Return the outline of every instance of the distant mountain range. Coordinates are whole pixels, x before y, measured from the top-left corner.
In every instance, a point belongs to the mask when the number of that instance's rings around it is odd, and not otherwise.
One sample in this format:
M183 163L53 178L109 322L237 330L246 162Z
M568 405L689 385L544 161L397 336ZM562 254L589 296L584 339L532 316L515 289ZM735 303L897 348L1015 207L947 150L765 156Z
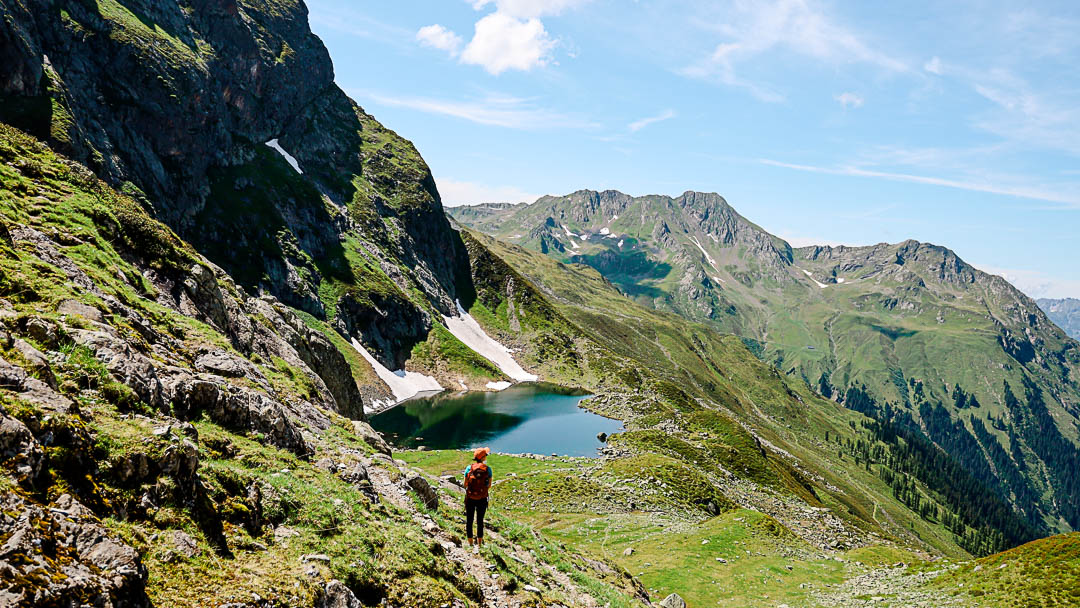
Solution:
M1072 298L1064 299L1039 299L1037 303L1047 315L1053 321L1067 333L1074 338L1080 340L1080 300Z
M741 216L718 194L688 192L678 197L654 196L633 197L616 191L581 191L562 197L546 196L531 204L461 207L448 210L455 221L567 263L591 266L634 300L740 336L757 355L824 394L882 420L923 433L1008 497L1033 520L1055 527L1080 525L1080 508L1066 506L1066 489L1080 482L1080 476L1062 471L1060 457L1080 468L1080 455L1075 444L1080 422L1080 346L1048 318L1035 302L1001 278L975 269L947 248L915 241L859 247L793 247Z

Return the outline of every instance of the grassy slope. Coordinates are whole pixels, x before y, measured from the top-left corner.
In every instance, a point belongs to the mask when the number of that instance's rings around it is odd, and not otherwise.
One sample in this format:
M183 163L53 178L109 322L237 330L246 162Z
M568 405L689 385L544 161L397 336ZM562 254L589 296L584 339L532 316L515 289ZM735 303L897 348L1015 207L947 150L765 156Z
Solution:
M704 321L712 328L751 338L755 353L791 377L818 387L822 381L843 399L846 388L864 386L880 408L887 402L915 426L925 425L920 405L940 403L964 432L965 465L971 473L987 469L983 452L973 438L975 424L981 424L1006 452L1011 448L1004 383L1019 391L1026 378L1035 378L1046 395L1047 407L1065 441L1077 442L1080 427L1068 405L1079 399L1080 348L1070 347L1059 332L1039 329L1035 340L1044 350L1045 362L1023 365L1002 348L1001 335L1018 329L1003 330L998 321L1012 324L1017 312L1008 308L1014 293L983 274L974 285L961 287L936 279L933 260L917 264L900 280L874 275L869 265L846 273L834 259L810 260L799 250L788 273L793 279L781 284L771 280L744 248L716 243L698 233L697 238L716 262L716 267L691 243L698 226L689 225L690 234L682 234L680 213L666 198L641 197L613 219L598 213L579 222L561 199L543 199L532 205L498 209L451 210L453 216L503 240L538 250L559 261L583 261L604 269L603 277L639 303ZM1045 482L1044 457L1033 455L1029 443L1016 453L1026 453L1027 473L1017 469L1009 475L1025 478L1044 511L1062 500L1052 494L1061 481ZM557 224L548 230L564 241L578 243L579 249L558 250L531 231L550 216ZM596 291L560 290L565 302L577 305L602 296ZM656 246L656 230L661 221L669 222L676 245ZM957 386L976 398L982 407L955 407L953 397ZM692 286L701 299L684 301L686 281L702 273L710 278ZM1049 530L1069 529L1069 525L1056 517L1032 518ZM543 276L557 291L567 272L554 271ZM931 429L931 439L940 443L956 433L951 430ZM1008 496L1006 474L998 479L984 479ZM574 233L591 232L588 240L566 238L562 225ZM819 288L800 269L812 272L815 281L826 281L826 288ZM615 240L599 234L602 227L619 236ZM1017 505L1031 513L1037 508L1027 502ZM518 257L514 263L536 264ZM913 388L921 382L920 395Z
M335 578L346 582L368 606L385 600L398 605L439 606L454 600L476 605L478 581L433 544L411 514L385 502L373 504L354 486L315 464L324 457L347 463L369 459L372 451L345 419L330 413L331 426L314 437L315 454L306 459L268 445L261 435L239 433L205 418L195 421L202 479L232 555L220 556L211 549L213 537L196 505L168 498L172 480L163 476L133 487L117 477L118 466L135 453L159 453L178 440L154 432L163 415L139 403L87 350L69 344L61 332L59 349L51 353L60 390L78 402L78 413L51 415L0 389L0 404L11 416L69 439L46 447L48 472L39 488L17 485L5 463L2 490L45 505L67 491L94 510L109 530L137 548L150 572L147 592L156 606L199 606L251 600L252 593L282 606L311 606L325 581ZM198 261L193 251L166 228L149 217L134 201L111 190L79 166L62 160L41 144L5 125L0 125L0 220L10 227L19 224L34 228L63 244L58 249L106 294L124 302L144 316L154 329L180 340L186 353L209 345L229 350L229 342L214 330L154 301L155 291L141 273L152 267L163 273L185 272ZM79 317L61 317L55 312L58 302L75 298L107 312L108 305L66 281L62 273L38 257L29 242L17 241L14 248L0 241L0 297L16 311L2 322L18 335L17 323L28 316L54 319L63 326L79 326ZM531 549L540 561L565 571L599 599L620 606L634 606L618 580L610 584L567 549L536 538L526 526L496 517L494 527L502 533L492 548L492 556ZM524 584L540 586L547 601L568 601L559 585L505 559L495 559L496 573L527 602L532 596L522 591ZM266 367L267 375L274 377L278 398L305 397L304 379ZM176 555L170 539L175 530L186 532L198 541L200 554L190 559ZM144 513L133 506L155 482L166 497L159 507ZM450 506L433 516L437 523L460 538L464 530ZM120 317L105 319L137 344L139 334ZM261 488L260 516L249 498L249 487ZM301 554L328 555L329 562L303 562ZM174 354L171 364L191 366L184 353ZM384 462L391 479L408 472ZM25 364L15 351L3 350L4 359ZM293 532L287 537L273 534L275 527ZM11 584L38 584L32 581L5 581Z
M933 581L930 588L937 591L968 598L987 608L1016 608L1025 607L1062 608L1080 605L1080 532L1038 540L1010 550L967 563Z
M852 562L877 565L915 558L903 546L961 558L967 555L938 520L920 517L898 502L876 473L881 465L855 462L847 450L838 455L838 443L869 439L861 427L868 419L813 393L804 382L786 379L752 355L738 338L718 336L706 327L689 324L678 316L638 307L589 267L568 267L526 250L470 233L466 236L520 273L516 277L539 287L573 331L604 347L584 364L606 356L612 366L602 380L581 378L580 384L600 392L588 405L604 414L623 418L631 431L613 437L610 444L628 452L633 471L648 470L656 458L673 457L717 481L727 472L808 504L825 506L854 526L875 533L884 540L849 553ZM768 576L755 583L752 579L770 568L785 567L780 579L793 584L770 582L774 593L798 602L811 587L799 588L815 572L825 581L836 581L864 571L860 565L837 569L831 556L796 539L760 550L762 563L742 569L717 570L704 564L694 577L678 576L687 564L701 565L700 541L722 532L742 535L729 513L712 520L690 501L678 505L654 501L625 478L600 470L589 472L582 481L567 482L568 472L541 468L531 461L495 460L497 469L518 474L498 491L505 509L542 527L550 536L597 554L615 557L641 577L657 598L672 590L715 604L761 600ZM432 473L453 473L460 456L450 452L425 452L405 457ZM663 538L667 523L688 535L667 550L641 549ZM759 458L752 439L734 419L745 421L771 447ZM472 311L495 334L505 325L505 313L490 318ZM621 401L615 394L630 388L640 392L631 400ZM798 470L778 456L777 447L792 455ZM639 559L623 558L621 551L634 544ZM575 488L576 500L561 499L563 486ZM934 490L917 484L924 499L936 497ZM608 541L621 538L617 553L609 550ZM785 557L800 552L795 564L786 564ZM684 387L689 395L679 397L673 386ZM631 377L626 363L644 375ZM532 348L526 340L525 357ZM566 463L571 470L582 465Z
M865 423L865 417L815 395L804 383L785 381L772 368L757 361L736 338L718 336L706 328L689 324L680 318L635 306L590 268L563 266L543 256L480 236L471 235L535 283L544 287L565 317L573 320L581 332L649 372L666 378L713 404L749 423L762 438L787 451L816 478L816 499L859 526L883 527L909 543L912 529L930 546L949 554L962 556L951 535L935 520L923 520L898 504L879 478L853 462L849 454L838 455L835 442L867 437L851 428ZM693 432L683 424L692 417L681 414L669 403L638 399L625 407L616 400L596 399L588 406L629 420L630 428L646 428L665 421ZM736 460L715 460L747 477L771 476L784 491L799 493L800 485L776 458L747 463L742 461L755 451L742 445L731 451ZM624 382L636 389L649 387L642 379L623 378L624 368L616 367L606 380L614 389ZM666 453L663 445L645 445L646 451ZM695 443L694 450L709 446ZM827 431L831 442L823 442ZM923 487L925 496L933 494Z

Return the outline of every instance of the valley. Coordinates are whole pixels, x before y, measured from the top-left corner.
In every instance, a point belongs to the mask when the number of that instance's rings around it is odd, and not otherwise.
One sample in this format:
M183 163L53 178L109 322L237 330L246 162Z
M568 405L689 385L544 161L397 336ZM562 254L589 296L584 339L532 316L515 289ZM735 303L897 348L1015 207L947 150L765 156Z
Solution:
M1080 454L1080 347L1008 282L973 269L946 248L909 241L894 246L794 248L739 215L718 195L689 192L677 198L584 191L531 204L444 208L438 183L416 147L373 117L336 84L333 64L301 1L156 2L59 0L42 7L15 0L0 8L0 386L0 606L213 606L235 608L494 607L788 606L1067 606L1075 602ZM464 539L461 473L477 445L495 447L487 543L474 554Z

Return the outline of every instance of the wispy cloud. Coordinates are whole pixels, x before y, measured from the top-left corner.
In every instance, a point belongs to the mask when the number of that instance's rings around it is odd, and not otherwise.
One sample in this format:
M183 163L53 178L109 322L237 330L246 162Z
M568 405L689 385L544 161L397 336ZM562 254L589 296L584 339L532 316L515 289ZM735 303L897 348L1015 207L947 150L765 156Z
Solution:
M480 100L462 101L421 97L402 97L372 93L360 93L356 95L386 106L407 108L426 113L453 117L484 125L527 130L560 128L565 129L586 129L598 127L597 123L586 121L536 106L531 100L512 97L489 96Z
M969 181L903 173L874 170L851 166L837 167L825 167L790 163L767 159L758 159L761 164L801 171L833 175L875 178L945 187L978 192L1051 202L1063 207L1080 209L1080 193L1055 191L1034 186L1010 186L981 181Z
M923 65L923 70L929 73L934 74L939 76L944 74L944 67L941 60L938 56L934 56Z
M995 105L993 110L982 115L973 122L975 127L1023 145L1060 150L1080 156L1080 108L1076 107L1080 99L1073 91L1063 92L1037 91L1019 78L1001 69L988 76L993 82L976 82L973 87L977 93Z
M872 47L864 41L861 35L837 22L812 0L734 0L730 10L725 12L724 21L708 26L726 38L706 57L680 70L681 74L691 77L717 80L721 83L745 89L763 101L781 101L784 97L767 86L754 83L740 76L737 71L738 64L764 54L781 49L834 65L857 63L868 64L889 72L908 71L908 66L904 62Z
M643 118L631 123L626 127L632 132L636 132L652 124L676 118L677 114L673 109L668 109L654 116Z
M987 273L1000 276L1004 278L1031 298L1080 298L1080 281L1076 280L1053 276L1039 270L1004 268L976 263L971 264Z
M850 92L844 92L833 97L844 109L861 107L864 103L864 99L860 95Z
M508 202L512 203L525 202L532 202L538 199L541 195L530 193L513 186L496 186L475 182L456 180L448 178L436 178L436 184L445 207L452 207L497 202Z
M361 10L338 9L327 6L323 3L313 3L310 9L309 19L313 29L317 32L321 30L331 30L356 37L369 39L394 46L403 48L409 46L413 32L400 27L382 22L367 15Z

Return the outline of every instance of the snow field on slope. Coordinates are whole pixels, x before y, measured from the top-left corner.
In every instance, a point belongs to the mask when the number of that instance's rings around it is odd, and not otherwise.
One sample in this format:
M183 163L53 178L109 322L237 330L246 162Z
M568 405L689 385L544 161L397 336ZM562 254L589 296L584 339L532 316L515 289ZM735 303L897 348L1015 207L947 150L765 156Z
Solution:
M280 146L278 139L273 139L266 142L266 145L280 153L285 159L299 174L304 174L300 167L297 160Z
M517 382L527 382L536 381L538 377L525 371L513 358L509 350L486 334L473 317L464 310L458 302L458 317L443 317L444 322L449 331L463 343L471 349L493 363L507 376Z
M400 402L415 396L419 393L431 391L442 391L443 387L432 377L416 372L410 372L405 370L391 371L371 355L361 343L354 338L350 343L372 367L378 376L390 389L394 396L395 401L391 403L375 402L376 408Z

